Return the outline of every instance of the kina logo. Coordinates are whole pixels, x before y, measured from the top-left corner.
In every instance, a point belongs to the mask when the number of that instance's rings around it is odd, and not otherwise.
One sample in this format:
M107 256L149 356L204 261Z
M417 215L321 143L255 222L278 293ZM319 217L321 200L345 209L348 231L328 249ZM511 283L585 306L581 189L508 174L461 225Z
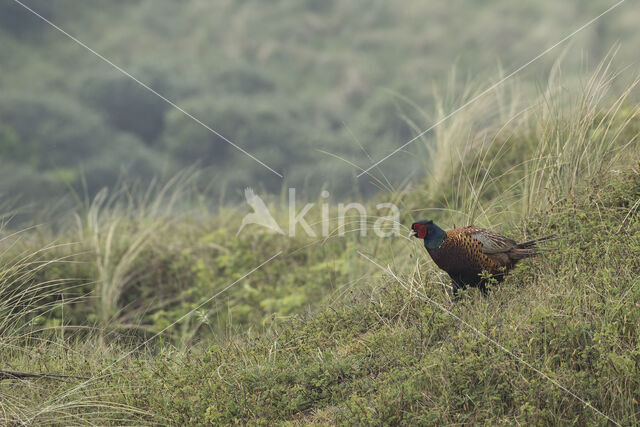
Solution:
M268 208L262 199L262 198L255 194L251 188L246 188L244 192L247 204L253 209L253 212L247 214L243 219L240 227L236 235L240 233L245 226L252 224L256 224L264 227L273 232L285 234L271 214Z

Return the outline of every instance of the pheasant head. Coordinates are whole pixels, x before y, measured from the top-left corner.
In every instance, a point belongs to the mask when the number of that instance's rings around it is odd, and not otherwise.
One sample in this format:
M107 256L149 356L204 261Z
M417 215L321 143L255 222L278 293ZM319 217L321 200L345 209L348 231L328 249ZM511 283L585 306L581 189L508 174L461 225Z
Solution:
M414 236L421 239L424 239L424 244L427 249L437 249L442 245L446 237L446 232L435 224L434 224L432 220L423 220L412 223L410 236Z

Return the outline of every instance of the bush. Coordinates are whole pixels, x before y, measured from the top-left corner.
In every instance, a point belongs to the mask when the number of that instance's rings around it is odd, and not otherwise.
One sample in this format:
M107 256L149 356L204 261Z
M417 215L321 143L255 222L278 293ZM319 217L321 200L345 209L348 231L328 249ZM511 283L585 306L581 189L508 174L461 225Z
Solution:
M281 171L292 169L298 165L309 164L309 158L313 155L310 141L313 137L308 134L300 123L303 113L285 101L261 96L247 99L228 97L214 99L208 98L193 98L183 103L185 109L235 144L276 170ZM260 182L264 183L272 190L280 190L281 181L262 167L256 167L256 162L176 109L167 112L166 130L162 138L163 145L171 155L188 164L196 162L203 166L213 166L228 181L242 180L244 185Z
M213 91L217 93L224 93L244 95L251 95L266 92L272 92L275 88L275 82L263 71L253 66L243 65L225 67L215 73L211 83Z
M16 95L11 94L0 97L0 123L15 132L20 141L19 147L11 154L14 160L29 164L38 169L47 169L59 166L70 166L88 158L104 147L112 135L98 114L90 111L68 98L54 95Z
M132 133L148 144L152 144L163 131L165 111L171 108L169 104L130 78L115 70L108 70L103 73L86 78L80 86L79 93L82 100L97 111L103 112L109 124L119 130ZM153 89L171 99L174 92L169 77L160 72L150 70L137 70L133 69L132 74Z
M87 109L67 98L53 95L46 96L24 95L6 95L0 98L0 151L34 174L34 179L48 181L55 186L48 189L79 185L83 175L89 185L87 189L91 195L104 186L112 186L125 171L133 171L137 177L148 179L170 169L172 164L160 155L148 149L136 137L114 131L105 125L99 114ZM26 187L19 191L32 195L41 194L40 190L33 193ZM16 181L11 179L7 188L12 188L10 183Z
M35 32L50 28L48 24L17 3L12 2L2 2L0 5L0 27L17 36L24 37ZM51 20L55 17L60 8L59 1L51 0L37 0L25 4L45 18Z

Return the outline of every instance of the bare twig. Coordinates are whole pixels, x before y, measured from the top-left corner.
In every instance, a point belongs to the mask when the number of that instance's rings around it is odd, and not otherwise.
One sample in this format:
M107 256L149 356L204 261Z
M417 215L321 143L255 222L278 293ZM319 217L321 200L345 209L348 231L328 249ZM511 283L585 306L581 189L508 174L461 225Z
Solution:
M0 370L0 381L5 380L25 379L30 378L49 378L62 380L65 379L74 379L87 380L87 377L67 375L56 374L50 373L32 373L15 371L7 370Z

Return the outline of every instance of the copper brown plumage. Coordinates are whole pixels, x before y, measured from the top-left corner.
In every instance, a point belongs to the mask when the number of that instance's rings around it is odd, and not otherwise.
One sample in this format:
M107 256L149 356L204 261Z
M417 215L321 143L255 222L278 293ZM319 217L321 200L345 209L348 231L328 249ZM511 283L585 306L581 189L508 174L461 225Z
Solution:
M494 278L498 283L503 280L505 274L511 270L520 259L532 257L539 253L540 249L536 247L537 243L554 238L551 235L521 243L492 231L471 226L445 231L431 221L423 220L412 224L412 235L424 239L424 245L434 262L452 278L454 293L467 286L477 287L486 294L489 277Z

